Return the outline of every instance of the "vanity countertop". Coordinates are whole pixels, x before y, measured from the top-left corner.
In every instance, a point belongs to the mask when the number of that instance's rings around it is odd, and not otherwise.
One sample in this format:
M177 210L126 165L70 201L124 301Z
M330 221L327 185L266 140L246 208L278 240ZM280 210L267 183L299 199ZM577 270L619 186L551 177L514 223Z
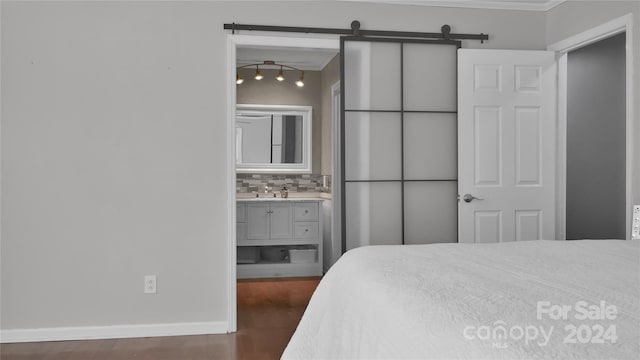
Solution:
M271 198L267 197L263 198L257 198L253 197L255 198L237 198L238 203L239 202L262 202L279 201L283 202L290 201L321 201L325 199L319 198L281 198L277 197L275 198L271 197Z
M265 196L265 194L260 194L260 197L256 197L255 194L241 194L236 194L236 201L249 202L272 201L314 201L331 200L331 194L325 193L289 193L289 195L286 199L279 196L279 193L276 193L278 197L273 197L273 194L269 194L269 196Z

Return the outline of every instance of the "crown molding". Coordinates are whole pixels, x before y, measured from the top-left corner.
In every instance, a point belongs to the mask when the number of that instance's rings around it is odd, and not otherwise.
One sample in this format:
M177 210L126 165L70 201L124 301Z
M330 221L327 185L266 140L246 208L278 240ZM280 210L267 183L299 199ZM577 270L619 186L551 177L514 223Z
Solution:
M540 1L523 1L475 0L391 0L338 0L341 1L368 2L373 3L379 3L399 5L410 5L423 6L442 7L465 8L485 9L508 10L543 11L547 11L568 0L550 0L542 2Z

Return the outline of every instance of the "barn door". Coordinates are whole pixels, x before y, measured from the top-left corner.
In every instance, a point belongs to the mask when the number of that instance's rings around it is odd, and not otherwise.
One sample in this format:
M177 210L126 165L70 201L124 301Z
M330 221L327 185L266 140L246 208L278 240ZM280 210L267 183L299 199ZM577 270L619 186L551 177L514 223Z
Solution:
M424 40L389 38L342 37L341 41L342 105L341 138L343 251L366 245L397 244L414 244L457 241L457 50L460 46L460 42L448 40Z
M459 50L459 171L459 192L460 196L459 241L473 243L497 242L555 238L555 185L556 109L555 105L556 83L556 68L553 51L475 50Z

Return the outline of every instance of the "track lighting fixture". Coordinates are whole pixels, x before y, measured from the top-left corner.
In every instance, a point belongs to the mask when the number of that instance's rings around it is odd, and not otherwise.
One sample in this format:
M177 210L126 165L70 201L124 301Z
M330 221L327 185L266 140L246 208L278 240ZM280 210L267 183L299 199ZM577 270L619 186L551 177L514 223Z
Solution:
M256 80L260 80L264 78L260 71L260 66L272 66L280 67L278 74L275 79L280 82L284 81L285 79L283 71L285 68L297 71L300 71L300 75L299 79L294 82L299 87L304 87L304 71L300 69L290 66L282 64L279 64L274 61L270 60L266 60L261 63L250 64L237 67L239 69L256 66L256 72L254 78ZM236 84L238 85L243 84L244 80L237 72L236 79Z

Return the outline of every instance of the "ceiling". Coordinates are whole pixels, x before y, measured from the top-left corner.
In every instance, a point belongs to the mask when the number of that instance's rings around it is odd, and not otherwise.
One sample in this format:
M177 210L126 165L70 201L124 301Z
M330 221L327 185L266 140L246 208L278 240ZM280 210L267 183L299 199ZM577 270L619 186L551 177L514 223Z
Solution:
M378 3L414 5L428 6L449 7L477 8L490 9L522 10L539 11L546 11L568 0L338 0L341 1L352 1Z
M278 63L298 68L307 71L320 71L336 56L338 52L334 50L305 48L289 48L267 47L238 47L236 55L236 62L237 66L246 65L256 63L262 63L266 60L272 60Z

